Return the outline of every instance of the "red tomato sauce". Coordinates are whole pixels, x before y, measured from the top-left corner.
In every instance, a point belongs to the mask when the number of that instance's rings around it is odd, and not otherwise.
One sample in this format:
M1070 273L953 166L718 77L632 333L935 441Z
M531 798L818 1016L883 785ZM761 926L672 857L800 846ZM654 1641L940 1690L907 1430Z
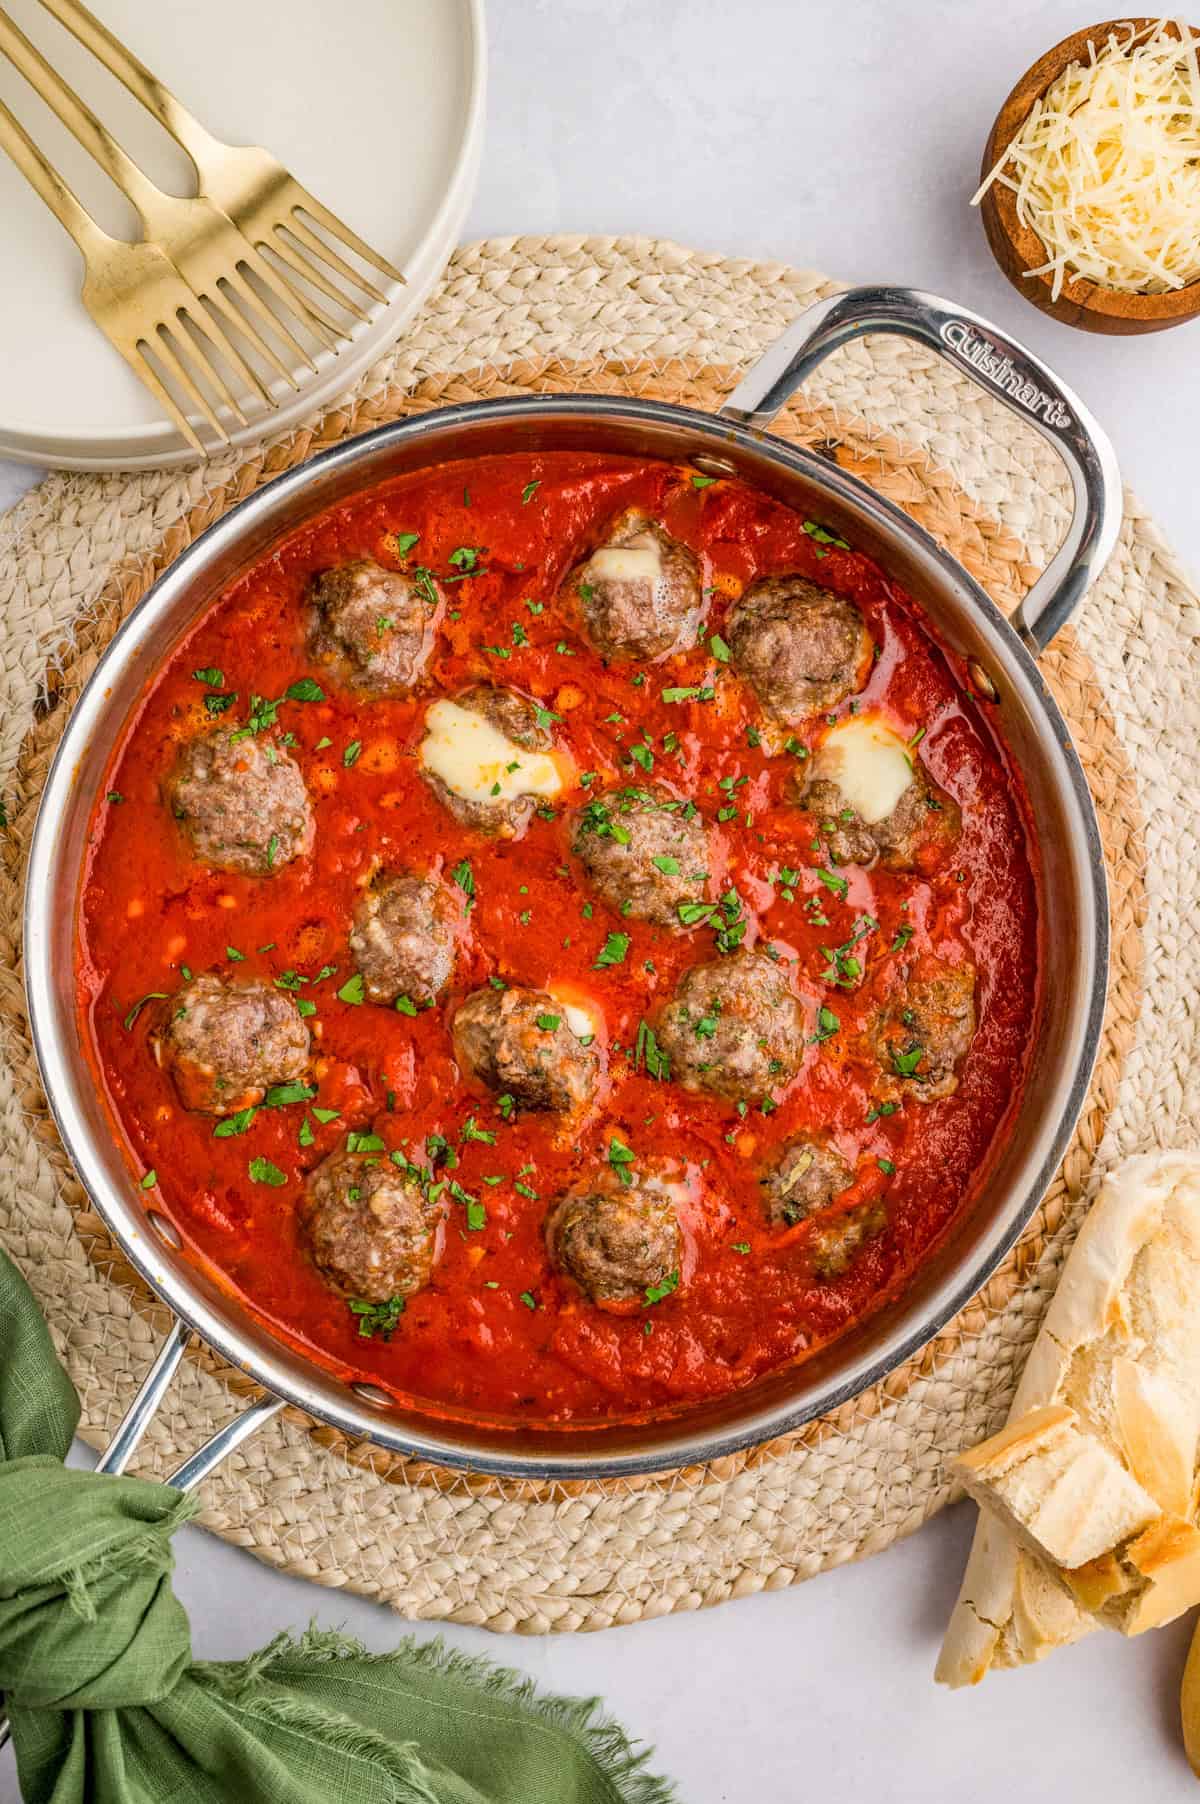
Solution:
M911 600L866 556L816 538L799 515L737 481L711 482L677 465L551 452L443 466L371 491L306 526L216 601L155 676L127 725L96 807L78 918L78 1004L86 1040L136 1181L177 1226L193 1256L268 1325L331 1371L455 1413L566 1425L659 1413L730 1391L826 1345L894 1295L985 1182L992 1154L1017 1105L1039 1008L1036 866L1021 781L984 711ZM712 835L714 879L736 886L747 913L746 945L775 946L812 1034L801 1075L763 1109L690 1094L637 1068L636 1034L689 965L716 956L711 926L677 935L609 911L568 849L568 814L589 792L567 793L516 842L486 838L457 824L418 775L416 755L428 703L482 678L524 691L555 712L554 738L596 785L646 781L629 748L650 743L654 778L697 802ZM831 889L812 820L787 797L799 760L756 743L760 706L712 645L731 600L760 575L796 571L855 600L880 651L855 707L876 709L919 748L929 774L962 808L962 838L932 875L846 867ZM391 1338L371 1336L303 1252L296 1210L305 1174L343 1144L347 1130L371 1132L420 1161L433 1134L457 1151L453 1177L484 1214L451 1199L432 1283L411 1298ZM274 700L306 674L321 682L324 700L281 703L272 735L289 734L317 812L315 849L266 880L220 874L198 864L159 792L179 741L213 725L196 671L217 669L238 699L221 719L244 725L252 694ZM213 1118L185 1111L147 1044L153 1003L129 1020L134 1004L208 970L278 979L309 1004L318 1094L307 1104L261 1110L245 1134L215 1138ZM629 1314L600 1310L548 1264L542 1227L552 1199L604 1160L615 1136L639 1158L670 1156L686 1168L685 1257L677 1290ZM597 1105L582 1124L502 1110L459 1080L446 1025L455 1003L490 979L573 986L601 1007L606 1076ZM638 503L699 555L710 610L697 648L645 667L604 663L570 627L554 598L559 580L620 508ZM422 690L406 700L372 700L342 688L306 654L302 595L312 573L356 555L398 565L396 535L417 533L407 556L449 582L447 613ZM416 1017L337 995L354 970L346 942L353 900L376 865L449 874L467 859L475 883L452 988ZM909 967L928 957L976 965L978 1028L953 1097L874 1114L864 1025ZM839 1207L882 1198L888 1222L840 1278L816 1280L805 1251L813 1223L767 1229L758 1179L774 1148L805 1127L831 1131L857 1172ZM826 950L847 943L865 915L879 923L855 947L864 973L852 987L830 985ZM597 955L614 929L630 936L626 958L598 970ZM714 699L666 702L663 688L709 685ZM250 1163L268 1159L287 1181L254 1182ZM818 1039L820 1008L837 1015L837 1031ZM795 735L810 748L826 728L822 719Z

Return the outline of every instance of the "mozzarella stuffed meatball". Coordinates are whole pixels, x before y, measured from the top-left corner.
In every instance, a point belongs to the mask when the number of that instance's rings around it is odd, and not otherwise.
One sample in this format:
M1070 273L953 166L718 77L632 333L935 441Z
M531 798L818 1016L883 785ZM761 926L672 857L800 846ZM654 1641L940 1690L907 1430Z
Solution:
M657 1032L659 1048L668 1058L671 1077L689 1091L702 1091L734 1101L755 1100L787 1085L798 1073L804 1054L804 1021L801 1006L789 988L780 966L763 954L744 949L685 971L660 1017Z
M703 613L700 567L694 553L643 512L629 508L612 522L601 545L569 572L561 590L566 609L578 619L585 637L602 657L615 661L656 659L694 644Z
M225 1117L262 1102L270 1087L298 1081L306 1077L310 1051L310 1031L290 995L257 978L227 980L207 972L192 978L164 1006L152 1040L156 1061L170 1074L185 1109Z
M420 682L432 653L436 632L444 607L444 597L431 576L387 569L370 558L360 558L317 574L308 588L308 642L310 654L317 663L333 667L348 685L381 696L405 696Z
M682 1234L670 1188L652 1177L635 1177L629 1186L604 1173L563 1195L547 1217L546 1237L550 1260L561 1273L573 1280L592 1302L602 1304L645 1303L647 1291L678 1284L683 1252Z
M229 729L221 728L184 743L164 784L164 797L197 859L210 868L255 877L270 877L311 849L315 831L313 810L300 769L286 749L251 733L236 739Z
M410 1296L428 1284L436 1258L440 1210L429 1203L416 1173L402 1170L384 1157L341 1150L327 1157L308 1177L299 1209L300 1231L312 1259L328 1284L347 1297L378 1304Z
M355 906L349 940L350 952L363 979L365 996L373 1002L390 1004L405 996L415 1003L430 1003L447 985L454 969L457 925L462 915L462 897L455 897L440 880L396 873L381 873L370 883Z
M761 1180L763 1210L768 1226L779 1228L791 1227L825 1210L853 1181L853 1171L836 1147L822 1137L802 1134L789 1141L778 1159Z
M874 1058L880 1068L873 1092L882 1100L901 1101L909 1098L928 1103L952 1095L959 1086L959 1070L974 1037L976 1023L974 967L965 963L958 966L932 965L927 975L906 982L875 1017L869 1035Z
M518 691L478 683L450 699L439 699L427 711L425 735L418 753L421 775L439 800L462 825L490 837L520 838L537 808L559 793L563 781L549 729L552 712Z
M574 813L570 843L600 897L616 912L678 932L684 930L679 913L680 906L703 896L709 879L709 845L703 821L694 804L676 798L660 785L613 789L591 799Z
M563 1005L546 991L514 984L502 990L482 989L469 996L456 1013L452 1030L455 1055L463 1073L527 1109L571 1112L588 1103L595 1091L600 1070L596 1047L583 1044L570 1026Z
M862 687L873 658L873 641L855 604L797 575L767 577L751 585L729 613L726 629L734 669L753 689L766 713L784 726L797 726L832 709Z
M893 870L931 869L959 837L962 816L953 800L931 781L914 747L885 723L866 714L839 721L823 739L796 791L799 804L815 816L816 829L835 863L868 866L878 862Z

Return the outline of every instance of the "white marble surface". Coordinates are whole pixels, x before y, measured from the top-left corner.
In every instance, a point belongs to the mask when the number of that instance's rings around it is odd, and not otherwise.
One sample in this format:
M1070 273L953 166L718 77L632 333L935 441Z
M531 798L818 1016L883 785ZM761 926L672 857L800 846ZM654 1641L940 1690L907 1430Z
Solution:
M908 280L964 300L1025 339L1087 397L1112 434L1125 472L1193 567L1200 565L1200 522L1192 508L1194 422L1200 412L1200 326L1128 342L1092 339L1040 317L1001 280L966 204L985 132L1009 84L1032 59L1088 16L1066 0L1017 0L985 12L945 0L850 0L836 9L790 0L489 0L492 58L489 134L470 233L644 231L727 252L788 260L857 280ZM932 1662L968 1545L971 1512L960 1506L886 1554L789 1591L595 1636L527 1640L449 1629L448 1640L524 1668L553 1689L602 1693L631 1729L658 1744L658 1765L676 1776L687 1804L779 1804L807 1795L895 1804L959 1795L979 1804L1060 1803L1181 1804L1197 1794L1178 1746L1175 1696L1188 1635L1182 1624L1133 1645L1102 1634L1031 1672L995 1677L976 1693L952 1696L931 1685ZM382 1649L403 1630L382 1608L285 1579L196 1530L178 1536L179 1590L192 1616L197 1653L211 1658L246 1652L284 1625L342 1625ZM33 473L0 467L0 508L28 485ZM6 1755L0 1795L16 1795Z

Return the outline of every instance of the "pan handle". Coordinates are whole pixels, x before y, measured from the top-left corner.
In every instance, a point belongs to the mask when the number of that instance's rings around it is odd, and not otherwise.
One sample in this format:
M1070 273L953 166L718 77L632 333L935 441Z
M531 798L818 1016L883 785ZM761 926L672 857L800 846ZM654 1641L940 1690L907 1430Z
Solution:
M807 308L747 373L720 411L722 416L751 429L765 429L794 392L831 351L872 332L902 335L924 344L1039 431L1059 453L1070 474L1075 505L1068 533L1053 560L1027 593L1011 623L1035 658L1073 614L1112 553L1122 518L1122 485L1110 440L1077 396L1028 350L976 314L932 294L912 289L878 286L851 289Z

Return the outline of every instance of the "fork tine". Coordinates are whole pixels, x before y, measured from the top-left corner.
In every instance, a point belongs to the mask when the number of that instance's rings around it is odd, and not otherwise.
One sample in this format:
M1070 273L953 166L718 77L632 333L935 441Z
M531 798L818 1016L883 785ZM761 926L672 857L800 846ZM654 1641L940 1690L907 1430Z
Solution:
M361 322L367 322L369 317L358 303L335 287L320 269L304 256L297 247L289 243L284 233L291 228L286 221L275 225L267 247L302 278L313 285Z
M215 432L225 443L229 443L229 435L208 399L194 381L174 347L168 322L161 322L153 339L145 341L148 347L166 366L184 391L209 422Z
M271 408L275 405L274 399L258 374L242 355L224 330L220 320L224 317L235 327L241 328L240 316L219 295L211 291L198 299L195 310L187 309L188 315L199 330L212 340L243 381L256 390L263 402ZM230 403L241 418L241 409L232 399Z
M190 333L180 332L185 347L198 355L211 382L242 427L248 424L246 415L230 390L212 356L213 343L219 344L224 337L212 321L201 303L197 302L195 308L182 308L178 318L192 329ZM202 344L196 344L196 334L204 340Z
M306 190L301 190L303 198L297 203L318 224L365 260L377 267L394 282L403 285L406 279L400 271L349 228L334 214Z
M347 336L329 316L282 274L257 247L250 246L249 254L244 259L246 266L264 282L279 301L300 319L330 349L336 351L340 342Z
M297 240L347 280L353 283L379 304L386 305L386 298L374 284L350 265L335 251L293 210L286 220L280 222L280 229L292 234Z
M153 395L187 441L203 457L207 457L209 452L197 435L185 416L159 378L148 359L141 350L141 340L136 347L127 348L115 340L110 340L121 353L139 380Z
M242 303L243 307L258 315L294 352L297 357L315 372L316 367L313 360L235 267L231 266L222 276L222 281ZM289 368L242 310L233 306L223 293L221 300L227 315L293 389L298 390L299 384Z
M276 403L263 379L242 355L225 332L221 322L238 331L245 331L245 323L239 311L230 304L216 284L204 297L204 317L202 324L219 343L227 358L246 382L254 388L267 406L274 407ZM271 354L269 345L265 354Z

